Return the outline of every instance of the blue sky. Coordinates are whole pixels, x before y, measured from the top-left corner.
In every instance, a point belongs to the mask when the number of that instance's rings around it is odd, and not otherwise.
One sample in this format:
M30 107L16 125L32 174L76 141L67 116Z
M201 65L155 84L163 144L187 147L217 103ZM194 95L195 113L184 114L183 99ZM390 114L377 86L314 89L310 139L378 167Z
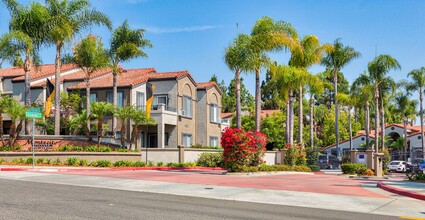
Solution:
M150 40L155 47L147 50L148 59L138 59L121 64L126 68L154 67L159 71L189 70L197 82L206 81L214 74L228 83L233 75L223 61L224 49L238 33L249 33L256 20L263 16L269 16L276 20L283 20L291 23L298 31L301 36L314 34L324 43L331 43L337 38L341 38L343 43L351 46L362 53L362 57L350 63L343 71L347 79L351 82L367 68L367 63L375 57L375 47L378 54L390 54L398 60L402 67L401 71L395 71L388 74L397 80L406 78L409 71L425 65L425 44L423 40L425 33L425 1L410 1L406 0L382 1L376 0L372 1L308 0L298 1L233 0L92 0L93 7L110 16L114 26L118 26L127 18L132 28L146 28L146 38ZM92 33L101 36L107 48L110 34L105 27L95 27L82 34ZM9 17L5 8L1 5L0 34L7 32ZM42 52L43 63L54 63L54 48L45 48ZM277 62L286 64L290 54L283 52L269 54ZM254 78L252 74L244 76L249 91L254 94ZM317 65L309 69L313 74L323 71L325 67ZM26 4L30 1L19 1ZM264 70L261 79L265 78Z

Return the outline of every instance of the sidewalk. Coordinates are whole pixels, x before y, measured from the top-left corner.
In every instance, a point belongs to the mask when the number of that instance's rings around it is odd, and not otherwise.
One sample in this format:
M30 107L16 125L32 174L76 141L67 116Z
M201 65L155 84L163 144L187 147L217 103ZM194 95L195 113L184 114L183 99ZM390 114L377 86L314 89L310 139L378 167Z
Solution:
M409 197L425 201L425 183L418 182L404 181L392 181L384 180L386 181L382 181L378 182L377 186L382 189L390 192Z

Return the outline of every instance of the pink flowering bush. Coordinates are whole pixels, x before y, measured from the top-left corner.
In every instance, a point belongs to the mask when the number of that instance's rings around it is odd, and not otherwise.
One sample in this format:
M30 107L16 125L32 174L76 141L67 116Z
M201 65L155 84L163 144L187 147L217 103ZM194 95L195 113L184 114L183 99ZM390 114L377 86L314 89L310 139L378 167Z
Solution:
M242 171L244 167L253 165L255 166L263 163L262 158L265 152L265 146L267 142L267 137L259 132L246 132L241 129L235 128L227 128L221 138L221 144L223 148L223 153L224 165L229 171L234 172Z

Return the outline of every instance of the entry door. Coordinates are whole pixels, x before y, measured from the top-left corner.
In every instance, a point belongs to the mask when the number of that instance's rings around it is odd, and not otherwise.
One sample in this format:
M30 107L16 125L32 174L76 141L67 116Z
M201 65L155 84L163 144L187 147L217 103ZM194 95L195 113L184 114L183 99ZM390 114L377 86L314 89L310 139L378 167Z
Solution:
M158 146L158 139L157 134L149 134L148 137L149 135L148 140L148 147L151 148L157 148Z

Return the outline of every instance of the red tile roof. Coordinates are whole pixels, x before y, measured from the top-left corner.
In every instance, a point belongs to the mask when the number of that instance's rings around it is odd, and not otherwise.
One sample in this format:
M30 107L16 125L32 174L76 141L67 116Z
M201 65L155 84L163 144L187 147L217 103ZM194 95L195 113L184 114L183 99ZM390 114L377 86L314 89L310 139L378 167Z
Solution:
M281 110L261 110L261 118L265 118L269 116L272 116L274 113L281 112Z
M362 134L357 135L352 137L353 140L358 138L361 137L366 137L366 135ZM333 144L322 148L322 150L326 150L326 149L334 147L336 144ZM350 141L349 140L351 139L347 139L343 141L340 141L339 145L340 144ZM374 139L374 136L369 135L370 138Z
M218 85L214 82L199 82L197 88L198 89L208 89L214 87L215 87L221 95L222 92Z
M221 113L221 118L225 118L232 117L235 113L236 112L231 112L229 113Z
M85 78L85 72L82 70L79 71L71 74L68 74L61 76L61 82L72 81L83 81ZM94 72L90 77L90 79L91 79L107 74L112 73L112 68L105 68ZM40 87L44 86L46 82L39 82L41 83L34 84L31 86L32 88L36 87ZM53 83L55 83L55 79L53 78L49 80Z
M53 64L46 64L41 66L39 71L36 70L36 68L31 68L30 80L32 80L40 78L47 76L52 75L55 73L55 65ZM77 68L77 65L73 64L63 64L61 68L61 71L66 71L72 69ZM21 81L25 80L25 76L23 75L13 79L12 81Z
M147 82L149 73L155 72L155 68L141 68L139 69L133 69L124 71L122 74L117 77L117 86L119 87L123 87L134 86L143 82ZM112 88L113 84L113 76L114 75L110 74L98 78L90 82L90 88ZM86 86L85 82L82 82L70 87L69 89L82 89L86 87Z

